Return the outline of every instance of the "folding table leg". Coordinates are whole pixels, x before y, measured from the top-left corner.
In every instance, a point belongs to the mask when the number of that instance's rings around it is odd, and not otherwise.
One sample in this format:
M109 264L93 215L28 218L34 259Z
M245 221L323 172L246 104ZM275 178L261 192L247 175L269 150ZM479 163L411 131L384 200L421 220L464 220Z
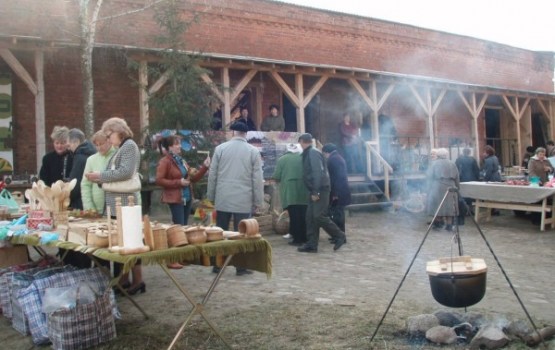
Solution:
M196 303L193 297L179 282L164 264L159 264L165 273L169 276L172 281L185 297L193 306L193 308L177 332L174 338L168 348L168 350L171 350L183 332L186 326L197 313L200 314L210 327L225 344L228 348L232 349L232 346L226 340L213 323L204 313L204 308L230 261L233 255L228 255L219 272L213 280L201 303Z
M113 285L118 288L126 298L130 300L135 307L142 313L145 318L146 319L150 319L148 315L133 298L129 295L125 289L121 287L119 281L120 275L113 279L118 281ZM91 254L88 254L88 255L97 267L100 268L101 272L105 275L111 279L112 277L109 270L99 262L95 256Z

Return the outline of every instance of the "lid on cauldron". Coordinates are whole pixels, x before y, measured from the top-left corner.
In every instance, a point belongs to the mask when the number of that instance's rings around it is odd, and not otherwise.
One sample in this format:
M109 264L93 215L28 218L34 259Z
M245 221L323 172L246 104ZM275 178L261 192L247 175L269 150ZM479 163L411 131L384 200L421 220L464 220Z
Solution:
M487 267L485 261L479 258L472 258L469 256L458 256L451 258L440 258L437 260L427 262L426 270L428 275L435 276L447 274L450 275L475 275L483 273L487 271Z

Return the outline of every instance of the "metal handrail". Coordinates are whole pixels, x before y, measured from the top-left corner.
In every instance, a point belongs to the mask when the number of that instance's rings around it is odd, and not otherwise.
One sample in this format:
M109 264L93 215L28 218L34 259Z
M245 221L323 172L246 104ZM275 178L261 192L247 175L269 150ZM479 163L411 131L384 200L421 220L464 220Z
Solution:
M372 168L371 159L373 154L377 158L379 165L383 169L384 177L384 194L387 199L390 200L389 179L389 174L393 172L393 169L384 158L380 155L378 151L373 147L372 142L368 141L365 144L367 150L366 154L367 162L367 174L368 178L372 178Z

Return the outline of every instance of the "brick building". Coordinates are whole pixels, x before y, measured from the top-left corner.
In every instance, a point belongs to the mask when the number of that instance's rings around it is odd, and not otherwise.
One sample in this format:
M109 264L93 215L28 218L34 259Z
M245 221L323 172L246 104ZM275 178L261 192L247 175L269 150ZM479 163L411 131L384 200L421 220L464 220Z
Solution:
M525 147L543 145L555 132L554 53L530 51L482 40L402 24L263 0L193 0L182 3L183 18L198 18L185 35L188 49L202 54L202 65L213 72L204 78L230 88L215 91L221 101L224 122L228 123L235 114L239 99L246 104L259 125L272 103L280 104L289 131L310 131L322 142L338 142L337 127L343 111L347 110L363 124L363 133L369 152L375 151L374 166L382 161L377 154L410 148L423 155L432 147L472 147L478 154L486 143L495 145L504 165L519 164ZM51 148L48 135L54 125L84 128L83 116L79 43L78 2L61 0L18 0L0 8L0 73L11 76L12 143L15 173L35 173L43 153ZM113 0L104 2L97 22L93 66L95 89L95 127L114 114L124 115L137 135L148 122L147 95L134 84L131 74L148 86L154 94L164 81L149 81L149 77L127 70L127 56L140 61L143 67L153 62L157 47L153 39L159 30L153 18L153 8L142 9L150 0ZM394 126L395 134L384 133L384 125Z

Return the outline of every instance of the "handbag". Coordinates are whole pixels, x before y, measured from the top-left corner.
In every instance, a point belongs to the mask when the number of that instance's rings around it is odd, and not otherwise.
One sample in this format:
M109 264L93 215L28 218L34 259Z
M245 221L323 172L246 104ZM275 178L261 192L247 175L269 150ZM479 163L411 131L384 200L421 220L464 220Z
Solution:
M139 191L141 188L141 179L139 174L136 171L131 178L126 180L119 181L107 182L102 184L102 189L107 192L126 193L133 193ZM115 159L120 150L116 152L112 158ZM111 170L115 170L115 165L116 164L112 163Z
M107 182L102 184L102 189L107 192L128 193L133 193L139 191L141 188L141 181L139 173L134 173L132 177L129 179L121 181Z

